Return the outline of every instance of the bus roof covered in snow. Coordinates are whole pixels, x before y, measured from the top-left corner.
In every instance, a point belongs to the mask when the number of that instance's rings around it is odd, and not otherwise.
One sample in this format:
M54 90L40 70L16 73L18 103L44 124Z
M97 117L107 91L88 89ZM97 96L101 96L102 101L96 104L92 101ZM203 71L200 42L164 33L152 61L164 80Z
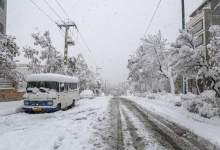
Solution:
M32 74L27 76L27 82L32 82L30 81L34 82L43 81L55 82L70 83L76 83L78 82L78 78L76 77L64 75L49 73L42 73L38 74Z

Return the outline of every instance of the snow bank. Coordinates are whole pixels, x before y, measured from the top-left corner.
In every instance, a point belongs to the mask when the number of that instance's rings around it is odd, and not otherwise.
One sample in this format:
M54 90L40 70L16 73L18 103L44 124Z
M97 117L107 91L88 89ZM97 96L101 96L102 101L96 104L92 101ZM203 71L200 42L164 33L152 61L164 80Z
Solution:
M208 140L214 144L219 145L220 147L220 118L218 117L214 117L210 119L205 118L200 116L197 114L191 113L188 111L183 107L178 107L174 106L175 102L179 102L182 101L182 97L177 95L167 94L158 94L156 98L156 99L143 98L141 97L130 96L124 97L134 101L143 107L143 108L148 110L165 118L188 129L192 132ZM185 98L185 99L194 97L194 95L187 95L183 97ZM208 108L208 105L204 107ZM206 109L202 111L206 111L208 109Z
M17 113L22 111L23 101L11 101L9 102L0 102L0 116L8 115Z
M151 93L147 92L143 93L136 93L134 94L135 96L149 99L153 100L158 99L163 99L163 101L165 101L179 107L183 106L187 111L198 114L203 117L207 118L211 118L220 115L220 111L218 108L217 100L215 96L215 92L211 90L206 90L208 91L205 91L199 95L195 95L191 93L189 93L185 95L181 94L182 95L175 95L167 93L162 93L164 92L158 93Z

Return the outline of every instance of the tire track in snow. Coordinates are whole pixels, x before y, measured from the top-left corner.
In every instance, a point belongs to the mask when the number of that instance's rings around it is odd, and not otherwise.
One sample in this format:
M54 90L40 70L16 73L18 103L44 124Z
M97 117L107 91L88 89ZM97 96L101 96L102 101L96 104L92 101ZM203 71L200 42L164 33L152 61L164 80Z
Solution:
M121 116L119 105L119 101L116 101L116 107L117 121L117 150L124 150L124 146L123 133L122 127Z
M60 137L56 140L58 141L55 141L53 148L55 150L59 149L62 144L62 143L64 139L64 137Z
M144 115L137 110L134 106L129 103L129 101L124 100L120 100L123 105L128 109L129 113L132 113L133 115L137 120L136 122L143 124L143 125L146 130L147 134L151 135L147 137L151 144L152 141L158 143L158 146L152 146L154 147L149 146L150 147L152 147L149 149L160 149L177 150L181 150L176 144L169 139L169 137L168 137L158 130L158 128L150 121L146 115ZM146 146L147 150L149 148L147 148L148 146Z
M135 126L134 124L130 119L130 118L124 109L122 109L122 113L126 122L127 126L127 128L130 134L132 139L132 143L133 147L137 150L145 150L145 144L143 140L143 137L140 136L137 131L138 130Z
M128 130L128 126L121 108L120 107L121 119L122 125L123 135L124 139L123 137L124 145L124 149L131 150L135 150L134 146L133 148L132 138L130 134L130 131Z

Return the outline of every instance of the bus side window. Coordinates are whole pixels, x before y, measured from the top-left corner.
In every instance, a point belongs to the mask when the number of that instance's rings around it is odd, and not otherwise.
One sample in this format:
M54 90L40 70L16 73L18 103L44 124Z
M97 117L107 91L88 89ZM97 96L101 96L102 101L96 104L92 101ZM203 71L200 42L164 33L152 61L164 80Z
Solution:
M64 91L67 92L68 92L68 83L64 83Z
M72 87L71 83L68 83L69 89L69 91L72 91Z
M60 92L64 92L64 83L60 83Z
M77 88L77 83L73 83L73 89L76 90Z
M71 83L72 90L74 91L75 90L74 87L74 83Z

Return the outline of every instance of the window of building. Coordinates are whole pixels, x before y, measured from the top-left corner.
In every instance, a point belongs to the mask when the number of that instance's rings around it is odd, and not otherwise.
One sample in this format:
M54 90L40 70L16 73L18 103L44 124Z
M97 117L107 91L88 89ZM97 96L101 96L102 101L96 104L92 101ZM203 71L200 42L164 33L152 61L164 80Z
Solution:
M3 34L4 34L4 27L2 23L0 23L0 33Z
M0 0L0 9L1 7L4 11L5 7L5 3L4 0Z
M196 34L197 33L203 29L203 19L201 20L194 25L192 27L192 34Z
M204 44L204 35L202 34L196 38L196 42L195 46L197 47L203 44Z

